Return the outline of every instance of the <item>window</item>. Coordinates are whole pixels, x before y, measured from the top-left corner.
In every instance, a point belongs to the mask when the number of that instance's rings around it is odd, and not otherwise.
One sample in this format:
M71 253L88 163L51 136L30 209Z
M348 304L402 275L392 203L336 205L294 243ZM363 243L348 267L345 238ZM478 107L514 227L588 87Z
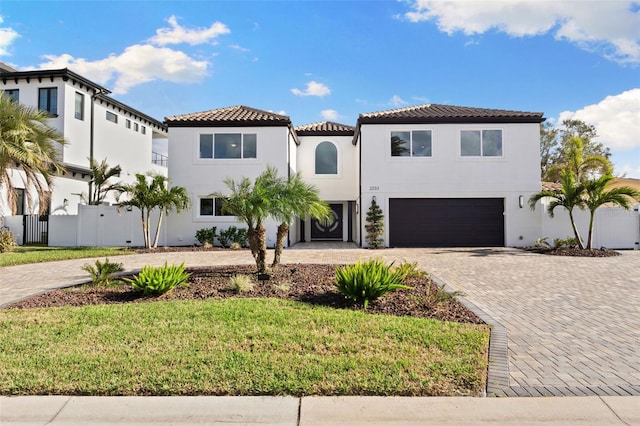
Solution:
M17 103L19 102L19 89L7 89L9 90L4 90L4 95L10 98L11 98L12 102Z
M141 126L141 132L144 136L146 133L146 128L145 126Z
M84 120L84 95L78 92L75 92L75 118L80 120Z
M222 209L225 200L221 198L200 198L200 205L199 216L226 216L222 213Z
M130 119L126 119L125 123L125 127L128 129L131 129L131 121Z
M137 132L139 128L139 124L134 122L134 131L136 131Z
M391 156L396 157L428 157L432 156L432 135L430 130L414 130L412 131L395 131L391 132Z
M106 111L106 120L115 123L119 122L118 121L118 117L116 114L109 111Z
M315 174L337 174L337 148L332 142L324 141L317 146L315 152Z
M16 192L15 207L16 215L24 215L25 211L25 189L16 188Z
M224 134L204 134L200 135L199 148L199 158L205 159L209 158L222 159L244 159L257 158L257 134L226 133Z
M498 157L502 156L502 130L474 130L472 131L461 131L460 146L461 151L461 156L467 156Z
M39 88L39 94L38 109L49 112L52 115L57 116L57 88Z

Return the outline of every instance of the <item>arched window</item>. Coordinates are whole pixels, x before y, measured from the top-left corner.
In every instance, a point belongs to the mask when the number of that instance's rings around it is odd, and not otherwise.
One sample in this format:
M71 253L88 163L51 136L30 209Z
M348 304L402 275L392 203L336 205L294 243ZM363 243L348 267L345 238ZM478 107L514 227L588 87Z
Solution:
M337 148L332 142L324 141L317 145L315 152L315 174L337 174Z

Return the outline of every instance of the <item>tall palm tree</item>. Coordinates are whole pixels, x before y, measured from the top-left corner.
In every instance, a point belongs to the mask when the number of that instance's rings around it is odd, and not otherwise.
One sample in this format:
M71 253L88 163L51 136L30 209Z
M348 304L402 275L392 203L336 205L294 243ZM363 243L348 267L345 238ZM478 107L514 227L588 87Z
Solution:
M566 169L562 171L561 187L560 191L543 190L530 197L529 201L530 209L535 210L536 202L544 198L550 198L550 202L547 207L547 212L553 219L555 207L564 207L568 212L573 232L575 237L581 250L585 247L576 225L573 213L575 208L584 209L585 205L585 200L583 196L584 189L584 184L576 181L572 172Z
M614 178L611 174L606 174L597 179L586 181L584 185L584 189L586 195L584 203L590 214L588 235L586 248L591 249L592 245L595 211L604 204L614 204L626 210L630 210L632 197L640 201L640 192L630 187L625 186L611 189L607 191L606 187Z
M167 177L156 174L136 174L136 181L131 184L123 186L124 192L128 194L129 199L119 204L122 206L129 206L138 208L141 212L141 218L144 240L146 248L156 248L163 215L174 209L179 213L183 210L189 208L190 202L186 188L180 187L176 187L168 188L169 180ZM151 213L156 208L160 208L160 213L155 233L155 238L153 242L151 240Z
M258 273L266 273L266 230L263 223L271 214L274 193L273 189L284 184L284 179L278 176L276 168L269 167L252 182L249 178L244 177L239 181L229 178L225 179L224 183L229 190L229 194L217 192L210 195L225 200L222 209L224 213L235 216L247 225L247 236L250 249L256 263Z
M119 177L122 170L120 166L110 167L107 163L107 159L106 158L99 163L94 159L89 158L89 162L93 177L90 183L88 202L89 205L98 205L103 202L108 193L112 191L122 192L123 186L120 182L114 183L110 183L109 180L114 177Z
M63 136L47 123L48 113L14 102L11 97L0 93L0 187L4 187L8 194L8 202L13 215L15 212L17 192L12 182L11 177L15 170L22 171L18 175L22 177L24 188L33 189L39 200L39 210L42 215L47 209L54 176L63 172L64 167L60 159L59 149L65 144ZM26 194L29 207L33 205L33 191L27 190Z
M331 211L329 205L319 198L319 191L315 186L308 184L304 181L299 173L295 173L281 186L273 188L273 193L270 199L272 203L271 210L271 214L276 220L280 221L277 231L277 235L274 255L274 259L271 266L274 267L280 263L281 254L283 250L286 237L289 231L290 223L297 217L304 217L308 215L319 220L324 220L328 219Z

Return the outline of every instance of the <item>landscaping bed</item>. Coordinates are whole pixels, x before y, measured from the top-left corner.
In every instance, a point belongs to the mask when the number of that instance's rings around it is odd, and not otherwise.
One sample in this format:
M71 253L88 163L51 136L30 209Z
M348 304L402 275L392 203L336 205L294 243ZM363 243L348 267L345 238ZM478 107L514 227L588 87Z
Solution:
M342 309L363 309L349 301L334 288L335 278L335 266L323 264L290 264L281 265L273 270L269 281L258 281L254 272L256 267L241 265L190 269L191 276L186 287L178 287L160 297L144 297L134 291L130 284L122 284L106 287L78 286L65 289L58 289L12 304L11 308L32 308L60 306L77 306L137 302L150 302L158 300L178 300L240 297L247 298L272 298L285 299ZM412 289L391 292L380 299L372 301L367 309L369 313L428 318L467 323L482 324L482 320L453 297L447 295L427 276L409 276L404 283ZM235 292L230 287L230 278L238 273L252 276L253 289L242 293Z
M606 249L590 249L568 248L566 247L558 248L542 246L533 246L531 247L526 247L525 250L536 253L548 255L582 257L611 257L621 255L617 251Z

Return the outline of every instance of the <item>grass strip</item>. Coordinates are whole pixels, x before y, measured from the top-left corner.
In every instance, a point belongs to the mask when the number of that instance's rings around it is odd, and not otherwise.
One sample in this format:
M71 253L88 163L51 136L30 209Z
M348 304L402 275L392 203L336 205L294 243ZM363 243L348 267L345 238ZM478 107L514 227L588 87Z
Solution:
M157 302L153 303L0 311L0 393L6 395L49 394L84 395L470 395L477 395L485 387L489 331L487 326L453 323L419 318L372 315L357 311L341 310L276 299L228 299L224 300Z
M127 251L117 247L57 247L35 246L18 246L13 251L0 254L0 267L7 266L72 259L98 257L123 255L136 253L133 251Z

